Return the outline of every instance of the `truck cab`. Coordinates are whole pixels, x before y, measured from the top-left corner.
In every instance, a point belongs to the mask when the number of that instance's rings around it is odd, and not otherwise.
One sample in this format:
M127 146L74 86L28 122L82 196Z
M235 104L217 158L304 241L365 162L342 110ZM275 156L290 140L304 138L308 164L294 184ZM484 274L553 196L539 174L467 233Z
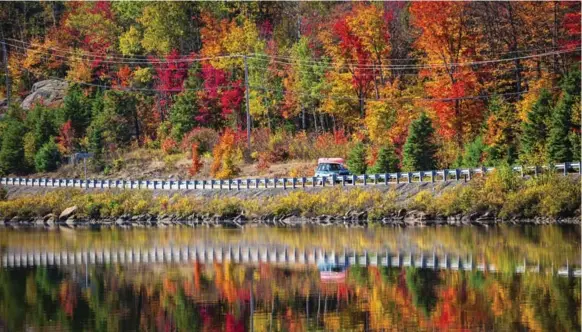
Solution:
M347 168L344 163L344 158L318 158L318 165L315 172L315 177L331 177L335 175L339 177L346 175L352 175Z

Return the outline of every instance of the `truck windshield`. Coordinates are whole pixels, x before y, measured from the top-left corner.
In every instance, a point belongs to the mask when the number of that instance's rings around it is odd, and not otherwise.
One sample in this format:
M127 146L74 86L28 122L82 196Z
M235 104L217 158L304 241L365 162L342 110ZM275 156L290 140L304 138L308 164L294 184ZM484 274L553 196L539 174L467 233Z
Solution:
M343 167L339 164L320 164L318 167L318 171L339 171L343 169Z

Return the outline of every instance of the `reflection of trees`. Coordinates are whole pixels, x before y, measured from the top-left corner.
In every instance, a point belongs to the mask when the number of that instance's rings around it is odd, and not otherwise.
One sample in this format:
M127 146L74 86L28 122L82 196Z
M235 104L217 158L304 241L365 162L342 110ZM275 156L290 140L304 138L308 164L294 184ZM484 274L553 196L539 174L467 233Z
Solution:
M89 272L88 285L78 271L40 268L3 270L0 274L0 318L8 330L22 330L28 328L35 330L53 329L99 331L152 330L171 330L236 331L247 330L252 322L255 330L286 330L290 331L348 329L452 330L464 329L505 330L548 330L571 331L580 329L580 279L538 274L491 274L480 272L466 272L350 266L345 282L321 283L317 269L299 270L265 264L255 266L228 264L203 265L196 263L191 265L134 266L130 269L114 266L96 266ZM252 318L250 304L251 295L253 299Z
M436 304L436 287L439 283L438 275L435 271L426 269L420 269L408 268L406 271L406 285L411 295L413 304L418 308L422 309L425 315L428 316Z

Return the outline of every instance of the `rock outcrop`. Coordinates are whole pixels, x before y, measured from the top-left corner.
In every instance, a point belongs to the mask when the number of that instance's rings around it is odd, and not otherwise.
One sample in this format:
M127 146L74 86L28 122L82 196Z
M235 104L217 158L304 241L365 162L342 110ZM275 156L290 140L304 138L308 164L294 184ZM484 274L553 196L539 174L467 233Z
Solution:
M42 103L48 106L56 106L60 104L66 94L66 91L68 87L68 83L63 81L57 80L45 80L34 83L30 94L25 98L21 104L22 108L27 110L32 108L35 103Z

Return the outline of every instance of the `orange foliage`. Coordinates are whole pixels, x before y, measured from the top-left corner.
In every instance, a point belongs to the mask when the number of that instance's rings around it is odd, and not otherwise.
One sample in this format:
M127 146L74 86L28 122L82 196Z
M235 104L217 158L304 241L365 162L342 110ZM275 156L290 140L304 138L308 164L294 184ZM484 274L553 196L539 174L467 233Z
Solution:
M164 139L161 146L162 150L165 154L172 154L177 152L178 150L178 145L175 140L169 137Z
M213 150L213 161L211 165L211 174L215 177L221 179L229 178L238 174L238 167L235 166L236 142L235 132L231 128L226 128L218 143Z
M192 150L191 155L192 153L191 161L192 159L192 164L190 168L189 169L189 176L193 176L199 173L203 165L203 163L200 158L200 156L198 150L198 144L194 143L193 145L192 143Z

